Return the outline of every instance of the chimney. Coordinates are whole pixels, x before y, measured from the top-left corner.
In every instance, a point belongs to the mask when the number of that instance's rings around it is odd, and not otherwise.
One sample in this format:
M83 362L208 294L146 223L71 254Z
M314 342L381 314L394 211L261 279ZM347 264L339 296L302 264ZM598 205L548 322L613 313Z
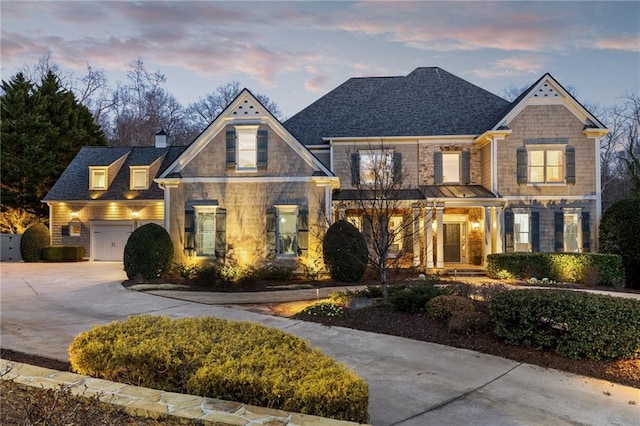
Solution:
M158 148L166 148L167 146L167 134L163 127L155 136L155 147Z

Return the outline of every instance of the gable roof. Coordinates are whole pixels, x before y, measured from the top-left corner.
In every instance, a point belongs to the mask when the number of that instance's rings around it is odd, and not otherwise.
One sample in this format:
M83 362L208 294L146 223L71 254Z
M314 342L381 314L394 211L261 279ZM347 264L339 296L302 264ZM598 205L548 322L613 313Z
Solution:
M478 135L489 129L510 106L509 102L438 67L416 68L408 76L352 78L347 81L286 121L284 125L296 138L306 145L323 144L323 138L415 136L457 135Z
M229 124L239 125L244 124L266 124L306 162L315 170L314 175L319 172L326 176L335 176L332 172L285 128L282 124L248 89L244 88L197 137L185 150L182 154L171 163L160 176L160 178L171 178L178 175L214 138L221 131Z
M549 73L546 73L535 82L512 102L510 106L495 122L491 127L491 130L496 130L501 127L505 126L529 104L546 104L555 103L564 105L588 127L603 129L607 127L601 122L590 112L568 91Z
M163 148L147 147L83 147L79 152L44 198L42 202L55 201L69 201L92 200L102 201L137 200L163 200L163 192L156 183L151 180L156 176L150 176L150 187L146 190L130 190L130 171L129 166L151 166L159 160L162 160L156 175L160 174L181 153L187 148L183 146ZM126 159L113 179L107 190L89 190L89 166L107 166L126 155ZM153 172L153 168L149 169Z

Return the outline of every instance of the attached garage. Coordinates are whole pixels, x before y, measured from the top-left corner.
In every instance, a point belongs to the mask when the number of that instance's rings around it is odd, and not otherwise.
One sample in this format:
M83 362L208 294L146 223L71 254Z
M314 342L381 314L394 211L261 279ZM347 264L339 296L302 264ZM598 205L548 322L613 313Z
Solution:
M91 260L96 261L123 261L124 249L130 234L133 232L134 226L133 221L115 221L111 223L103 221L91 223Z

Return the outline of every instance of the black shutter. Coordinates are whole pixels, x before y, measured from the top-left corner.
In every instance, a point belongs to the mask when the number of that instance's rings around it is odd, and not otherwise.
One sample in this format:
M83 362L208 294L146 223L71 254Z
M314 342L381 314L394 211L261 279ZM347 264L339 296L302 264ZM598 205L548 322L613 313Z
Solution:
M297 235L297 252L298 256L306 257L308 253L308 212L305 210L301 210L298 212L297 225L298 230Z
M236 169L236 134L235 129L227 129L226 134L226 163L227 169Z
M402 181L402 157L401 153L395 152L394 153L393 161L394 163L394 183L399 185Z
M590 216L590 212L582 212L582 252L591 252L591 239Z
M527 150L525 146L517 147L517 180L518 184L527 183Z
M216 231L215 236L215 247L216 257L220 259L224 259L226 254L226 209L220 208L216 209L215 223L215 227Z
M575 147L568 144L565 149L566 174L566 183L571 184L575 184L576 182Z
M467 185L471 183L470 169L471 165L470 151L464 150L461 154L461 184Z
M555 216L554 223L554 235L555 245L554 247L556 252L564 252L564 214L561 212L556 212L554 218Z
M511 211L504 211L505 237L505 252L514 252L514 213Z
M435 152L434 153L434 182L437 186L437 184L442 184L443 180L443 170L442 157L442 153L441 151L437 151Z
M195 227L194 225L195 215L193 210L185 210L184 229L184 250L194 254L193 250L195 250Z
M257 167L260 169L266 169L267 165L268 140L268 130L259 130L257 134Z
M539 212L531 212L531 246L533 252L540 252L540 227Z
M360 171L359 162L360 158L358 153L352 153L351 156L351 182L353 186L356 186L360 184Z
M266 216L266 229L267 251L267 257L271 258L275 258L277 249L276 244L276 215L275 208L268 208Z

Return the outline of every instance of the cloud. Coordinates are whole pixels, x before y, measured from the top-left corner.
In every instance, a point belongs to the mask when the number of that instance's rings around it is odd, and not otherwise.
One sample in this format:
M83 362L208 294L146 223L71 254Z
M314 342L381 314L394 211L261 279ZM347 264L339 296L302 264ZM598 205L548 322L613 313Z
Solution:
M599 49L603 49L620 50L634 52L640 52L640 34L633 35L627 34L621 34L621 35L605 37L601 39L596 41L595 47Z
M488 79L504 77L515 77L541 73L544 69L548 59L541 55L520 55L491 62L489 67L476 69L471 72L479 77Z
M309 79L305 80L304 85L305 89L311 92L316 93L324 93L325 89L324 85L329 81L329 77L325 75L318 75L320 76L315 76Z

